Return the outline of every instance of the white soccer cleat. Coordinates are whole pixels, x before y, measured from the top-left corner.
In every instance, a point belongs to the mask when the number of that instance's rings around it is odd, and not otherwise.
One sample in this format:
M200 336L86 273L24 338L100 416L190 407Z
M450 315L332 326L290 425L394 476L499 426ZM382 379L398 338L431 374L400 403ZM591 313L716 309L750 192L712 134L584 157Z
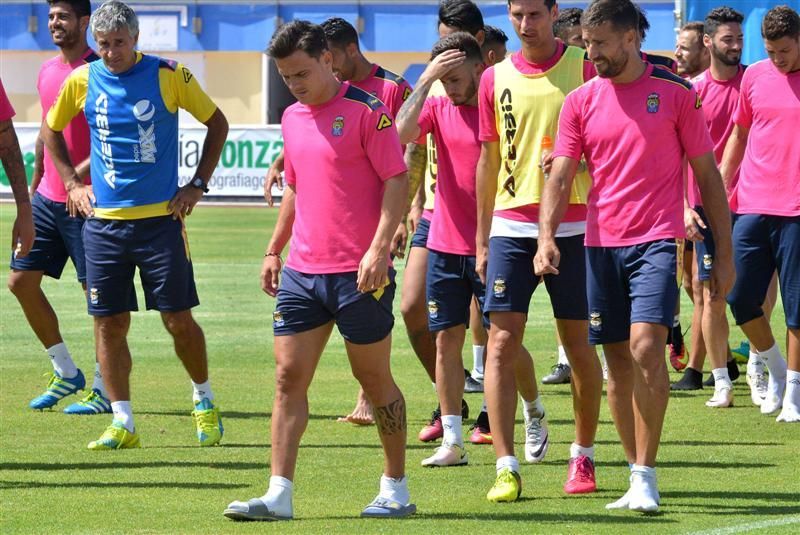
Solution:
M800 423L800 410L797 406L785 403L779 415L776 420L776 422L796 423Z
M640 472L634 471L631 476L631 483L629 507L630 510L641 512L655 512L659 510L660 498L657 487L656 477L654 471L651 476Z
M768 385L766 398L762 402L760 409L761 414L771 414L782 408L784 392L786 384L786 380L778 381L774 379L773 375L770 375Z
M752 367L748 364L748 370L746 378L748 386L750 387L750 392L752 403L757 406L760 406L767 395L768 377L763 365L759 367Z
M549 447L549 434L544 414L539 418L528 418L526 414L525 419L525 457L527 462L532 463L538 463L543 460Z
M726 386L715 390L714 395L704 404L708 407L715 408L725 408L733 406L733 389Z
M435 452L432 456L425 459L420 463L424 467L434 467L457 466L468 465L468 459L466 451L462 445L443 443Z
M623 509L625 510L629 509L630 501L630 497L632 490L630 487L627 492L619 499L606 505L605 508L608 510L619 510Z

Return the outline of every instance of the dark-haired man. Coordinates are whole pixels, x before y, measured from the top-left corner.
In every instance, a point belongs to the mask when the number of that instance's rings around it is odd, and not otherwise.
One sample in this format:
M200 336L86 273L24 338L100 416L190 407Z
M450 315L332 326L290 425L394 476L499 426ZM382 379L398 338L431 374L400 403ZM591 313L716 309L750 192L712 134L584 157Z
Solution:
M478 225L476 240L477 271L486 286L485 310L491 324L487 349L485 388L496 460L496 480L486 497L491 501L515 501L521 493L519 462L514 453L514 423L517 404L517 387L522 398L526 433L525 457L528 462L542 462L550 444L544 409L536 386L532 360L522 344L530 302L541 277L534 277L531 269L539 226L539 204L545 177L542 165L548 140L555 138L559 112L565 96L595 74L594 66L584 59L584 50L567 46L553 35L553 23L559 14L555 0L509 0L508 15L523 48L484 72L480 86L480 139L483 143L477 173ZM600 361L588 343L588 317L586 306L584 263L575 261L559 276L544 277L560 336L572 367L576 438L570 449L570 465L565 489L567 493L592 492L596 489L593 459L602 385ZM583 258L583 236L586 231L586 194L591 180L584 171L571 192L569 218L559 229L558 240L573 258Z
M485 37L484 42L481 48L482 50L486 65L493 65L506 58L507 52L507 43L509 39L502 29L487 24L484 28Z
M800 120L800 15L787 6L778 6L767 12L762 23L762 38L769 58L751 65L744 73L737 107L733 118L734 126L724 153L721 171L726 184L731 183L737 170L740 174L736 189L736 223L733 237L737 277L736 283L728 298L734 318L769 369L767 395L759 407L762 414L770 414L782 408L777 418L778 422L800 422L800 269L800 154L797 131ZM777 267L788 334L788 369L762 308L772 274Z
M580 19L583 12L582 8L567 8L559 11L559 15L553 25L553 32L556 37L562 40L565 44L582 48L584 47L582 36L582 32L580 24Z
M406 407L402 394L392 378L390 363L394 274L389 257L392 236L400 221L408 191L406 167L391 112L378 98L334 77L332 56L323 28L305 21L292 21L275 30L267 52L275 60L279 73L298 102L286 109L281 122L285 144L287 190L263 262L260 285L267 294L278 297L273 317L276 386L271 423L271 479L265 496L231 503L223 514L235 520L273 520L293 518L292 493L300 440L308 422L308 387L335 324L344 338L351 367L372 405L385 456L379 495L362 511L362 517L404 517L416 512L409 496L405 471ZM284 267L281 254L291 238L291 249Z
M724 190L716 166L699 99L689 83L677 76L642 61L638 48L638 16L634 5L629 0L596 0L589 5L582 18L583 37L599 76L567 96L561 113L553 168L544 192L538 250L534 263L537 274L558 273L577 260L560 255L554 233L567 210L568 192L582 156L586 159L593 183L589 196L586 241L587 288L590 318L590 344L602 344L609 370L608 389L609 404L631 469L631 487L621 499L606 507L649 512L658 510L660 500L655 475L655 462L670 389L663 350L678 294L677 278L678 242L684 235L682 160L687 157L695 172L717 246L711 281L712 299L722 300L732 284L729 214Z
M12 258L8 286L19 302L32 329L50 357L53 368L53 372L45 392L30 402L31 408L40 410L54 406L62 398L84 388L86 382L83 373L75 364L60 331L58 317L40 286L44 275L59 279L68 259L72 260L79 283L86 289L85 257L81 233L84 222L83 216L70 217L67 208L67 192L50 155L40 136L36 142L36 159L31 194L34 222L37 229L37 238L31 253L23 258ZM91 8L89 0L50 0L48 26L53 42L59 49L59 54L41 65L37 85L44 118L54 102L65 78L75 69L99 58L87 44L86 34ZM84 115L80 112L63 131L71 160L78 168L79 176L90 184L88 159L89 153L89 129ZM103 382L99 364L95 364L94 379L91 390L85 398L67 407L64 412L70 414L94 414L111 412L111 406Z

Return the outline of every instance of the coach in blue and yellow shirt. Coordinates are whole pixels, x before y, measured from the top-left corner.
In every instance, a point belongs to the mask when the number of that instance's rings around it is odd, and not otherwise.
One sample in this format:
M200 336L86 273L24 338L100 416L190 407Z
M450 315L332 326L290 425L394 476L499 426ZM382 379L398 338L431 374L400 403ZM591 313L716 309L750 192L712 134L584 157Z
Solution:
M219 443L223 431L209 382L204 334L191 315L191 308L199 304L182 220L202 197L225 142L228 128L226 118L200 87L190 71L178 63L134 51L138 37L138 21L134 11L120 1L108 1L95 11L89 23L101 58L76 70L67 78L42 127L42 136L68 190L68 208L72 216L88 217L83 231L87 268L87 296L89 313L94 316L97 356L110 398L115 419L102 436L88 447L97 450L139 447L131 410L128 378L131 367L131 358L126 339L131 311L138 309L133 283L134 272L138 267L148 309L160 310L166 328L174 338L176 351L191 378L194 389L194 418L198 439L203 447ZM194 180L182 188L178 188L178 108L184 108L209 128ZM92 190L80 182L70 161L61 132L80 111L84 112L90 129Z

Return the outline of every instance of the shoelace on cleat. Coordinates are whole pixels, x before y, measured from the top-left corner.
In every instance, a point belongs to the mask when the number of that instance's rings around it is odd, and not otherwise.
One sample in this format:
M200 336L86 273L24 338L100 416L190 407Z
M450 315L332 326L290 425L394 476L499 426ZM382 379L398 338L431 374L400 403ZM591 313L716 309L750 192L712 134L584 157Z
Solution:
M542 435L543 429L541 424L543 417L541 418L533 418L528 422L526 424L526 431L527 435L533 439L536 443L540 443L542 439Z
M592 478L591 461L587 458L585 458L580 461L576 463L576 475L579 480L584 481L590 481Z
M197 426L203 431L216 428L217 424L215 416L213 410L206 410L202 411L193 411L192 415L195 421Z

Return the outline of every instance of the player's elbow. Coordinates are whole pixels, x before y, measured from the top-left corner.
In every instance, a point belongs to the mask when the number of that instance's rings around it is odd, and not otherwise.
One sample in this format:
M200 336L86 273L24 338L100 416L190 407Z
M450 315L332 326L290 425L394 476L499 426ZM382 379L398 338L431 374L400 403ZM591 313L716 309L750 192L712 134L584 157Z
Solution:
M210 118L204 124L207 126L209 135L217 138L226 139L229 129L229 123L223 112L218 107Z

